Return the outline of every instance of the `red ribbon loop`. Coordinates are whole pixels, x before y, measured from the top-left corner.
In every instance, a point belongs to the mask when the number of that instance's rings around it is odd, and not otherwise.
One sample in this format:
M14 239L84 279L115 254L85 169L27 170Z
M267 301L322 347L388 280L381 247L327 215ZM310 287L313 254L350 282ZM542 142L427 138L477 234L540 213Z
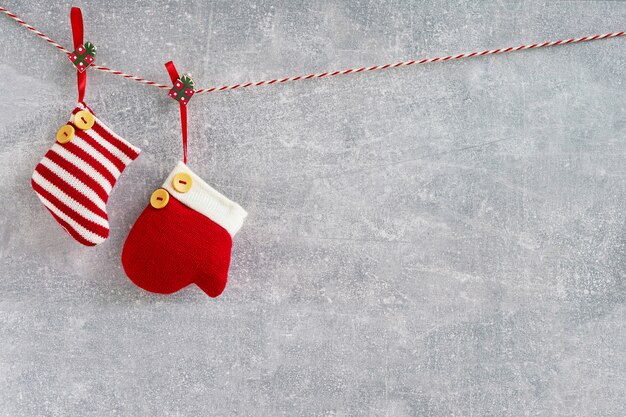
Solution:
M179 103L181 120L182 134L183 157L183 161L186 165L187 161L187 116L186 107L183 103ZM173 61L171 61L164 63L172 82L174 84L179 77L180 79L179 74L174 65Z
M83 39L84 33L82 13L80 8L72 7L71 9L70 18L74 45L74 49L83 44ZM77 68L78 102L83 103L86 86L87 71L80 72Z

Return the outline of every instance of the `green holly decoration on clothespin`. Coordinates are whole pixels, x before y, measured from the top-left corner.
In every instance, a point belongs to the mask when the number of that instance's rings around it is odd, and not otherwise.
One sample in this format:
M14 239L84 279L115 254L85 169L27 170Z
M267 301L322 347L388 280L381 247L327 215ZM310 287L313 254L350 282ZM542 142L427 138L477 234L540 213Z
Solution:
M89 66L95 62L96 48L91 42L87 42L82 45L79 45L74 52L73 52L68 56L71 61L75 65L79 72L83 72Z
M181 77L175 81L173 88L169 91L169 96L174 99L185 105L186 105L195 92L194 89L195 87L194 82L190 75L186 74Z

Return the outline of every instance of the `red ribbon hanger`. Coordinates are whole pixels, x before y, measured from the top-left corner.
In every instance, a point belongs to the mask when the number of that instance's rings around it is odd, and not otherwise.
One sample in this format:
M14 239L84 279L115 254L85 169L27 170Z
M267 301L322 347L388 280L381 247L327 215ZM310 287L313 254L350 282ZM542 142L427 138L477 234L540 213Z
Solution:
M187 161L187 118L186 105L182 103L179 102L180 110L182 133L183 157L183 161L186 165ZM177 79L180 79L179 74L175 67L173 61L171 61L164 63L173 84Z
M83 39L84 33L82 13L80 8L72 7L71 10L70 17L73 39L74 49L76 49L83 44ZM80 72L77 68L77 71L78 101L84 105L86 104L83 102L85 93L87 76L87 71Z

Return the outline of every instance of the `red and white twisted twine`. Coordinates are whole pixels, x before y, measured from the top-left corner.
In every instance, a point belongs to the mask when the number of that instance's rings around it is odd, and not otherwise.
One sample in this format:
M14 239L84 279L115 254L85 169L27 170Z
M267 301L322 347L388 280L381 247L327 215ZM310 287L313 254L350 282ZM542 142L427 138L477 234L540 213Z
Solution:
M289 82L321 78L394 68L404 67L415 65L477 57L553 46L570 44L619 37L625 35L625 31L597 35L525 45L475 52L464 53L442 57L429 58L418 60L403 61L391 64L379 65L322 73L288 77L262 81L228 85L195 90L195 94L230 90L267 85L279 84ZM89 68L113 74L135 81L162 89L170 89L172 85L165 85L106 67L92 64ZM25 22L5 8L0 7L0 11L31 31L44 40L66 54L70 54L70 52L38 30Z
M18 16L12 13L6 9L0 6L0 11L4 13L9 17L24 27L31 31L44 40L58 49L67 54L71 53L60 45L35 28L19 18Z

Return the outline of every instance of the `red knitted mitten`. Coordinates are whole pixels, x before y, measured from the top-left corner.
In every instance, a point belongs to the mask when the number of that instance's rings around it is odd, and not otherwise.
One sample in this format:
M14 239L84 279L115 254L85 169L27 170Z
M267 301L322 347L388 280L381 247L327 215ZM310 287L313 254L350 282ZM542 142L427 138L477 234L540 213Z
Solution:
M242 225L247 213L243 208L228 199L210 186L188 168L183 162L179 162L166 180L162 187L153 193L149 204L141 214L132 228L125 242L122 254L122 263L128 277L138 286L148 291L165 294L173 293L193 283L200 287L208 296L215 297L221 294L226 285L231 253L232 239Z
M41 201L61 226L78 242L88 246L93 246L103 242L109 236L109 224L106 209L106 204L117 179L128 165L139 155L140 150L113 132L100 121L86 105L78 104L67 124L62 126L57 133L57 141L47 153L36 167L31 180L32 186Z

